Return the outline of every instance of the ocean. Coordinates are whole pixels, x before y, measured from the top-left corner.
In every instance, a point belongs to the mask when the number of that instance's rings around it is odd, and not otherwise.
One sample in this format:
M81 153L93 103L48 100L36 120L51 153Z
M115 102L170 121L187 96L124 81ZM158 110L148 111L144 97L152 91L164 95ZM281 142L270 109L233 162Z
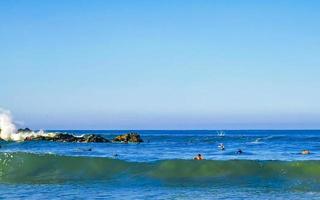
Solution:
M290 130L286 131L268 130L227 130L223 131L209 130L169 130L161 131L133 130L141 135L144 143L68 143L41 141L15 142L0 141L0 199L320 199L320 131L314 130ZM117 135L129 132L125 130L49 130L45 132L59 132L77 135L90 134L98 134L112 140ZM198 154L202 154L205 160L192 160ZM301 154L301 150L309 150L311 154L305 155ZM219 148L221 142L225 147L224 151ZM243 153L238 153L240 148Z

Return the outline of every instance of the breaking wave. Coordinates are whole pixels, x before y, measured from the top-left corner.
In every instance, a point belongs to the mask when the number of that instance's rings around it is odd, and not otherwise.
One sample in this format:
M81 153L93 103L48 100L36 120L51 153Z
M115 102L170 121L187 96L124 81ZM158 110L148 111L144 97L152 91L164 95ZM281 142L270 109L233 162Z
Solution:
M263 180L281 180L302 181L306 180L318 184L320 183L320 161L269 161L247 160L205 160L201 161L187 160L165 160L153 162L131 162L109 158L89 157L64 156L52 154L39 154L17 152L13 153L0 153L0 183L50 183L95 180L103 180L141 177L159 180L169 181L194 181L202 179L210 182L221 178L228 181L233 180L258 179Z

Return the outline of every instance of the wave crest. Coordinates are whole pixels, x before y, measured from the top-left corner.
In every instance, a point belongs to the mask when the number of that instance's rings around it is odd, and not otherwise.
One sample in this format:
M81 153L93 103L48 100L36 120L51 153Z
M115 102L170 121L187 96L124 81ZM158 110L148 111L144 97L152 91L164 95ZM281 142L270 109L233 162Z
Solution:
M228 180L245 178L287 180L311 180L320 183L320 161L268 161L246 160L205 160L201 161L187 160L163 160L155 162L130 162L108 158L88 157L63 156L51 154L37 154L17 152L18 153L0 153L0 182L6 182L21 183L25 182L32 183L43 183L90 180L104 180L121 178L125 177L129 178L140 177L144 177L153 179L170 181L171 180L194 180L201 179L214 180L218 178L227 178Z

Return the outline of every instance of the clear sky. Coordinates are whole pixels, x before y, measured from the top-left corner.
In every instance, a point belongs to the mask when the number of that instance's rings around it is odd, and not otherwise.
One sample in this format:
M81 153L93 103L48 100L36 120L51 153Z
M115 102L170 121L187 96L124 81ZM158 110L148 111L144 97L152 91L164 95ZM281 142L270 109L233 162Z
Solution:
M320 129L320 1L287 0L281 1L241 1L161 0L157 1L87 0L43 0L1 0L0 8L0 107L11 110L15 120L31 128L58 129L287 129Z

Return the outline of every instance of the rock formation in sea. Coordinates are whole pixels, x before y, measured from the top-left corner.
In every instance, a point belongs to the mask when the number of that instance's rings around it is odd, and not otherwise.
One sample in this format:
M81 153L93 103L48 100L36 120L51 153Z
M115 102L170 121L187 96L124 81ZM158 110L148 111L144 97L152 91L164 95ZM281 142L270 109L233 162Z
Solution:
M129 133L121 135L120 135L114 138L113 141L116 142L120 142L129 143L127 142L138 143L143 142L143 141L140 136L139 134L135 133Z
M27 141L44 141L63 142L80 142L89 143L93 142L98 143L107 143L111 141L101 136L92 134L88 135L80 136L76 136L69 134L63 133L59 133L50 136L48 135L41 135L28 137L24 140Z
M138 133L128 133L117 136L114 139L110 140L106 138L99 135L91 134L79 136L74 135L66 133L44 133L40 134L35 132L28 128L23 128L25 129L18 129L17 133L15 134L21 134L25 136L23 137L24 141L42 141L63 142L72 142L93 143L108 143L112 142L131 143L139 143L143 142L143 141ZM0 141L4 139L0 138ZM0 132L1 134L1 130L0 128Z
M24 128L24 129L21 128L16 131L19 133L28 132L32 132L32 130L28 128Z

